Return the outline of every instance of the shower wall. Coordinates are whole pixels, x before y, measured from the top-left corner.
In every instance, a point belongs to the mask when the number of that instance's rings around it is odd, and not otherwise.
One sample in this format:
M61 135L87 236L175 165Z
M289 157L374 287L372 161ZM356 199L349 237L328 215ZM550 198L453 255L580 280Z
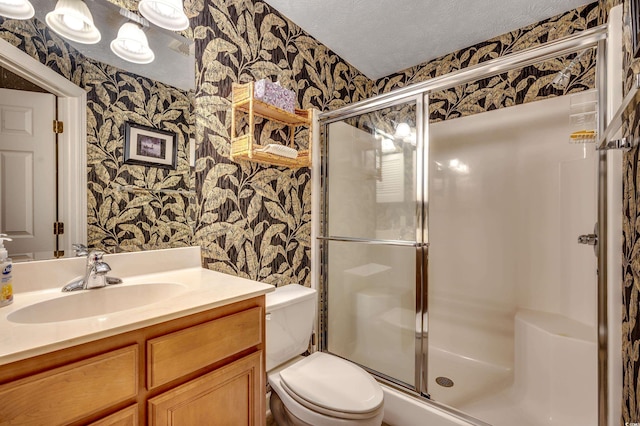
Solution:
M430 286L432 293L430 306L447 305L469 306L503 319L506 324L491 332L504 337L516 309L531 309L563 315L594 327L596 323L596 263L592 247L577 244L577 235L591 233L596 220L596 189L595 145L569 144L569 97L561 97L430 125L431 175L429 212L430 220Z
M430 188L429 211L430 254L429 263L429 389L434 399L455 405L511 385L514 374L516 332L513 321L516 314L536 323L537 327L555 329L551 334L574 330L589 342L596 342L596 259L592 247L577 244L578 235L591 233L596 220L596 160L594 144L570 144L568 136L571 132L569 116L571 96L563 96L452 120L430 124ZM490 367L497 373L484 377L480 373L477 381L447 389L435 384L434 379L449 368L437 357L442 352L475 363L477 370Z

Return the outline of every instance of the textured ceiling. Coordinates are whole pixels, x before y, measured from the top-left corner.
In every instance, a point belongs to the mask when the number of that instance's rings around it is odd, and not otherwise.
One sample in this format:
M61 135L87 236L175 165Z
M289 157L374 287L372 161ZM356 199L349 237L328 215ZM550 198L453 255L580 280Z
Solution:
M520 28L592 2L592 0L303 0L264 0L370 78L376 79Z

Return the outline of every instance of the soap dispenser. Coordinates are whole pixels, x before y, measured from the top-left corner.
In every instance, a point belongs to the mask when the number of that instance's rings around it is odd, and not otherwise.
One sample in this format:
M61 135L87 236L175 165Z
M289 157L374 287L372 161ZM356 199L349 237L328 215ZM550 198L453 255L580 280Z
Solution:
M12 273L12 260L8 256L8 252L4 245L4 241L10 241L13 239L8 238L6 234L0 234L0 307L8 305L13 302Z

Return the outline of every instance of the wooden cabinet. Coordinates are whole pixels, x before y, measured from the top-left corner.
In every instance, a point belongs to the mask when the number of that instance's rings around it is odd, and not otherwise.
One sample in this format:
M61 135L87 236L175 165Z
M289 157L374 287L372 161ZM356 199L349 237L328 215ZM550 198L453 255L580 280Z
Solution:
M137 346L133 345L128 347L50 370L0 386L0 424L40 425L55 424L68 424L127 400L135 397L138 391L137 372L138 351Z
M265 413L257 413L252 409L257 399L264 399L264 389L257 387L257 377L261 374L260 367L263 361L263 352L256 352L210 373L164 393L148 401L148 407L150 424L161 426L184 425L209 425L250 426L262 424Z
M312 131L312 119L313 113L312 109L305 110L295 109L294 113L286 111L264 102L254 97L254 82L243 84L233 83L232 90L231 145L231 159L235 161L242 160L247 160L264 164L282 166L293 168L306 167L311 167ZM289 145L295 149L294 141L296 128L302 126L308 128L308 150L298 150L298 158L290 158L260 151L264 148L255 137L255 120L256 116L285 125L289 130ZM247 134L237 136L236 120L239 112L248 114L248 120L249 124Z
M0 366L0 425L82 425L107 426L152 425L265 425L264 296L254 298L85 344Z

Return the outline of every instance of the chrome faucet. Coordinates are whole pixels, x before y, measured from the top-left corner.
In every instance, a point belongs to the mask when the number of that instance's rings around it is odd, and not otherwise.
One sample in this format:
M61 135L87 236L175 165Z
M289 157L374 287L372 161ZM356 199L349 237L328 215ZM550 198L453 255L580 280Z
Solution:
M111 270L110 266L103 260L104 252L97 250L92 250L87 254L86 271L84 277L79 277L73 280L62 288L63 293L83 289L93 289L105 287L107 285L123 283L121 279L107 276L106 274Z
M89 252L89 250L87 246L83 244L79 243L75 244L71 244L74 250L76 258L77 257L87 256Z

